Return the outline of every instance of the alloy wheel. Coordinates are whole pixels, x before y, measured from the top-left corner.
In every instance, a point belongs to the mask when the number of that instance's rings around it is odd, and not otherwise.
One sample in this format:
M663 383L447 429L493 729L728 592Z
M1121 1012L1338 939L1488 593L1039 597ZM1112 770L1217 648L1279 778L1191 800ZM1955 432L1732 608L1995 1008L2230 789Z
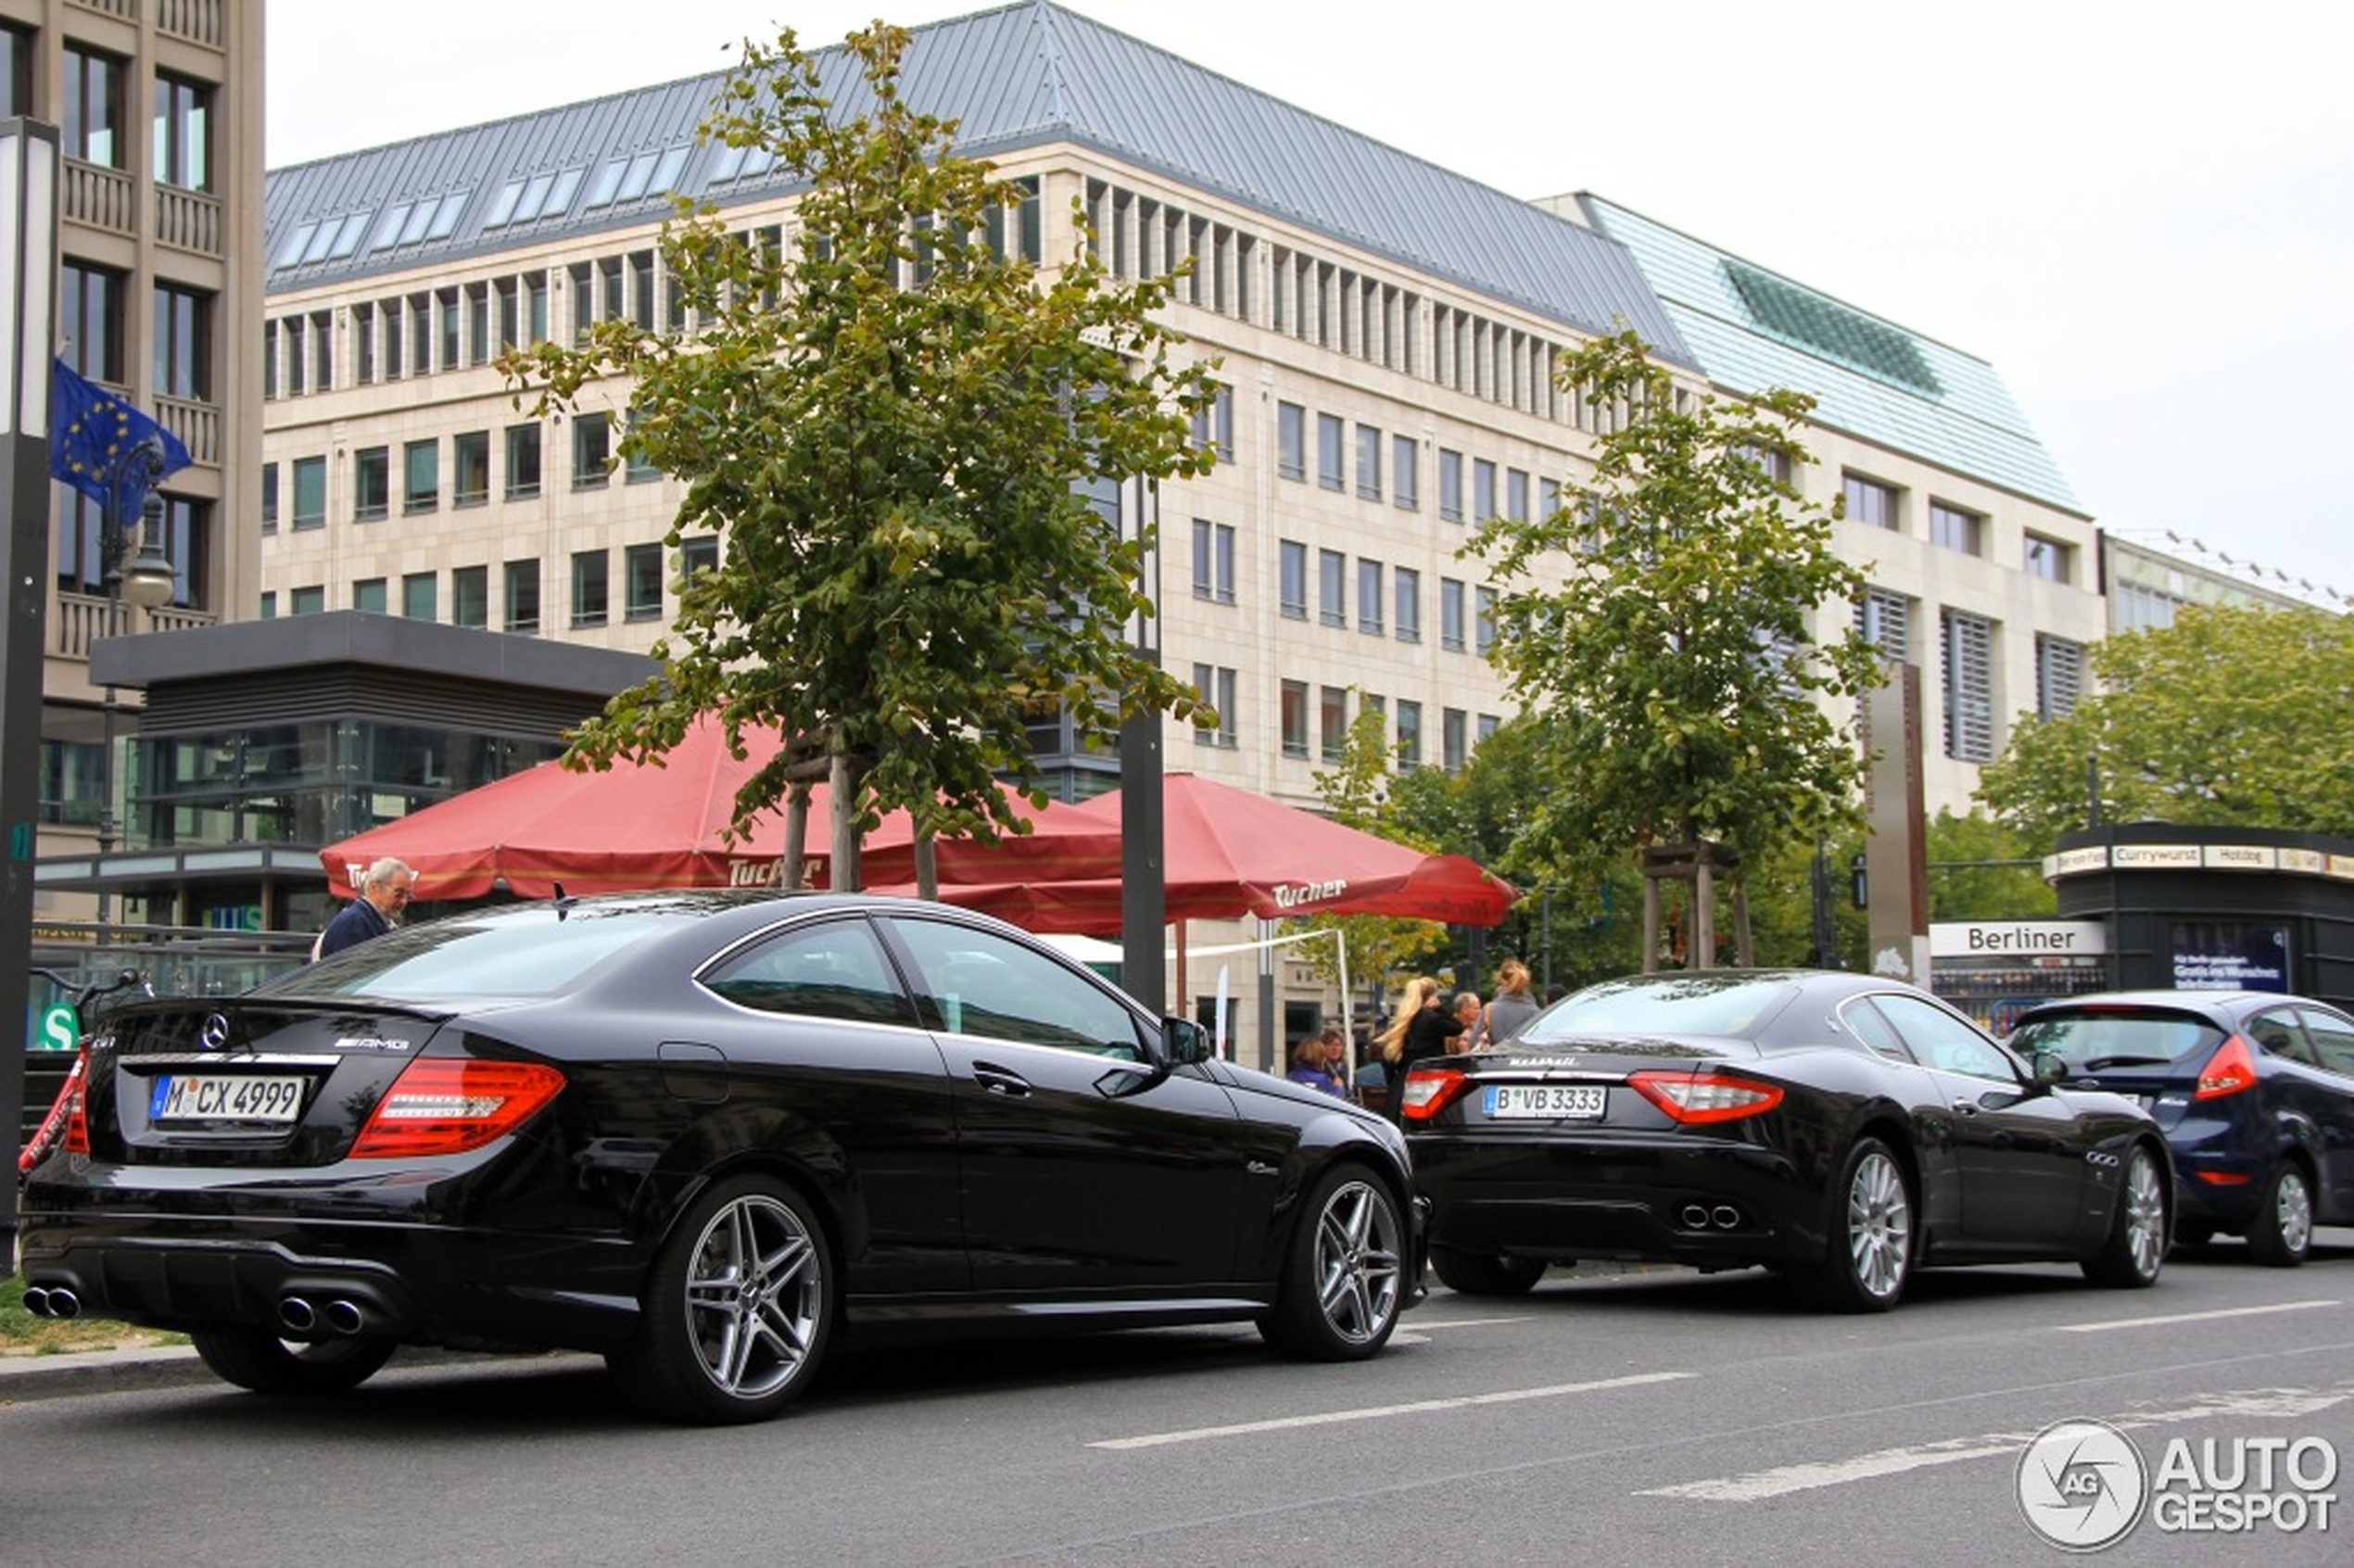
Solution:
M1857 1163L1847 1194L1847 1243L1854 1277L1862 1290L1878 1301L1892 1298L1902 1287L1909 1255L1911 1229L1909 1200L1902 1170L1886 1152L1873 1148Z
M1381 1335L1396 1316L1402 1272L1399 1225L1393 1203L1368 1182L1351 1180L1335 1188L1317 1219L1314 1264L1319 1306L1335 1336L1352 1345L1363 1345Z
M791 1381L808 1357L823 1313L824 1295L818 1251L799 1216L791 1208L762 1192L740 1195L714 1214L694 1246L687 1272L685 1303L695 1356L712 1383L732 1397L757 1399Z

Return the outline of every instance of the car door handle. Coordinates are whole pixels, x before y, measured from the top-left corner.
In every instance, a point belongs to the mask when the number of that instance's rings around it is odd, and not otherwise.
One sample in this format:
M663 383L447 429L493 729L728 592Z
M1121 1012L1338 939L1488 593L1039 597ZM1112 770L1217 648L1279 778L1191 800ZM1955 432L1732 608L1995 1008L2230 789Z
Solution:
M1953 1102L1954 1109L1959 1114L1965 1116L1974 1116L1979 1113L1981 1106L1974 1099L1957 1098Z
M974 1079L987 1093L1007 1097L1028 1097L1032 1088L1025 1079L1013 1072L984 1063L974 1066Z

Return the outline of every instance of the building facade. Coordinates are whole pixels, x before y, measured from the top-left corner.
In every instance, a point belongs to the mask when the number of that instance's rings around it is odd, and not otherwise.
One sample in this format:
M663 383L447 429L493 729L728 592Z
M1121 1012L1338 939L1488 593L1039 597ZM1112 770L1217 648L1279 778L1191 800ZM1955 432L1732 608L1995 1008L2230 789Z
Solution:
M250 612L259 590L258 540L238 520L250 515L262 466L259 338L263 219L263 0L0 0L0 111L57 125L61 133L57 353L69 365L147 411L184 443L193 462L163 481L160 547L175 570L170 602L152 612L121 601L107 586L110 532L95 505L67 487L52 486L54 562L46 613L38 852L42 859L128 853L122 801L131 769L107 761L108 733L124 741L134 727L90 672L91 648L105 638L204 626ZM98 908L94 879L37 881L35 918L50 923L86 920Z
M1449 173L1053 5L1028 1L917 30L905 73L917 107L963 120L959 144L1032 192L1008 238L1047 266L1086 242L1129 277L1194 263L1170 315L1222 386L1196 436L1218 452L1212 473L1159 491L1161 653L1218 708L1217 730L1171 736L1168 763L1304 805L1358 713L1377 707L1407 762L1456 768L1511 710L1486 653L1491 587L1459 551L1479 518L1545 511L1588 464L1602 417L1555 382L1560 356L1624 322L1692 390L1753 387L1758 357L1728 351L1672 277L1673 248L1616 208L1546 209ZM722 76L712 74L276 171L270 176L261 381L266 437L251 527L262 565L246 615L363 610L639 652L662 632L680 567L662 543L683 487L614 462L626 384L569 416L519 413L493 362L502 346L571 335L605 318L692 331L657 246L673 192L713 204L731 227L797 244L793 189L753 155L695 140ZM1868 627L1949 696L1926 730L1950 737L1928 778L1931 803L1961 808L2015 712L2061 701L2063 654L2101 633L2095 532L1989 366L1881 322L1891 363L1926 360L1945 391L1868 373L1791 333L1773 382L1816 391L1843 377L1867 388L1846 403L1826 395L1808 494L1849 497L1842 538L1873 570ZM1110 785L1109 764L1041 737L1069 794ZM1753 267L1760 299L1864 316ZM1999 404L2005 428L1992 449L1949 436Z

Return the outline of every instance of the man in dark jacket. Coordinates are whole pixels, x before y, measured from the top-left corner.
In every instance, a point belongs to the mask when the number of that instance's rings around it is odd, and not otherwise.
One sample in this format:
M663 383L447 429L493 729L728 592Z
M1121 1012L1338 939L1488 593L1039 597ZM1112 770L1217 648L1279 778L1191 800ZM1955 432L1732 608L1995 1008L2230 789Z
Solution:
M415 879L414 870L395 857L385 857L370 866L360 880L360 897L336 915L323 933L314 951L314 958L323 958L389 931L411 900Z

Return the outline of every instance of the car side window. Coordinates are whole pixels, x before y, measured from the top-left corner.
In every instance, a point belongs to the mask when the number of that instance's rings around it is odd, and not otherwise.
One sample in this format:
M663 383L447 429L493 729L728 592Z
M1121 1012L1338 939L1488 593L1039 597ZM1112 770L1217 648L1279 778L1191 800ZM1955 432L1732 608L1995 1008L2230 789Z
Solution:
M2338 1014L2310 1006L2297 1009L2320 1066L2335 1073L2354 1077L2354 1022Z
M920 972L919 1003L927 1027L956 1033L993 1037L1133 1061L1145 1059L1134 1015L1110 994L1045 955L995 933L941 920L892 916L889 925L910 951Z
M2246 1021L2246 1032L2265 1054L2310 1065L2318 1065L2314 1051L2290 1008L2282 1007L2255 1015Z
M704 986L733 1003L757 1010L835 1019L905 1026L916 1023L911 1003L898 986L879 938L863 919L840 919L794 928L728 960L702 979Z
M1935 1069L2017 1084L2020 1080L2011 1058L1966 1021L1934 1005L1916 997L1889 993L1875 996L1872 1000L1899 1032L1917 1061Z
M1842 1006L1839 1015L1841 1021L1867 1046L1880 1056L1902 1061L1910 1061L1914 1059L1903 1038L1868 1001L1855 997Z

